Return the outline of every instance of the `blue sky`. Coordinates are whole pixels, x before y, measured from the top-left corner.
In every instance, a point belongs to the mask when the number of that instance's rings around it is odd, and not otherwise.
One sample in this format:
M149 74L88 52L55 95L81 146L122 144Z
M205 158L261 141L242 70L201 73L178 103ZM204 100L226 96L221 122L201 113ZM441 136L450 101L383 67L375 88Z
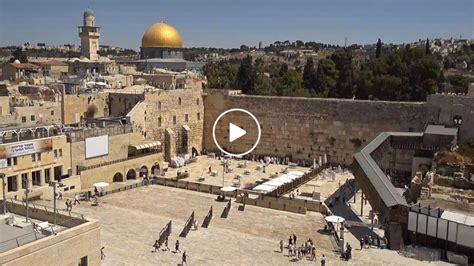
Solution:
M0 46L19 44L26 42L44 42L48 44L79 43L76 26L82 23L82 13L85 8L90 7L96 12L96 24L102 28L101 43L130 48L138 50L143 32L162 17L178 29L186 47L198 46L217 47L237 47L242 44L256 46L260 40L266 45L277 40L292 40L314 41L326 43L343 44L346 36L349 43L375 43L378 37L387 43L398 43L409 42L420 39L439 37L472 38L473 34L474 0L378 0L374 1L362 0L218 0L135 0L131 1L91 0L0 0Z

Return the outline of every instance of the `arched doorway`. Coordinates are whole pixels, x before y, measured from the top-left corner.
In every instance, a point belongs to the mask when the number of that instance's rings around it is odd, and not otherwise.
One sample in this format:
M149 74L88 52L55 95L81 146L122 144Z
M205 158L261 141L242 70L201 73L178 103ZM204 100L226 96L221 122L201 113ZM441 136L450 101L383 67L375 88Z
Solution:
M146 166L142 166L140 169L140 177L143 178L144 178L148 177L148 168Z
M127 180L132 179L136 179L136 171L133 169L129 169L127 173Z
M122 173L118 172L113 176L113 182L124 182Z
M199 154L196 148L194 147L192 147L192 157L195 157L199 155Z
M159 176L160 174L160 166L156 161L155 163L151 168L151 174L155 176Z

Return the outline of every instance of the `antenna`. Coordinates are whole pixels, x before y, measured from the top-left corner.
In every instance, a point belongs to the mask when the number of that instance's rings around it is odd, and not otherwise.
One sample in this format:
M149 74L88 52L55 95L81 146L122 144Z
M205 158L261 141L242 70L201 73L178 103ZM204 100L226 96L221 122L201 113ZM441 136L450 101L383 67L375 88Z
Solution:
M347 37L345 37L344 46L345 49L347 46Z

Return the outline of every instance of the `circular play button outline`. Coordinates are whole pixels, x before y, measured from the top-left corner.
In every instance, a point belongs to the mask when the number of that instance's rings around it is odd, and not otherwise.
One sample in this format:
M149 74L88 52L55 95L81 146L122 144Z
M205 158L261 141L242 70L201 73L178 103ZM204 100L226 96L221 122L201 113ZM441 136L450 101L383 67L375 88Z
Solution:
M246 155L253 151L257 146L260 140L261 136L261 131L260 124L254 115L248 111L244 109L238 108L234 108L227 110L220 114L215 121L213 125L212 133L213 139L214 142L220 151L228 155L237 157ZM253 119L257 126L258 134L257 139L254 145L248 151L241 153L236 154L228 152L221 147L217 141L215 132L216 128L218 122L222 117L231 112L242 112L248 115Z

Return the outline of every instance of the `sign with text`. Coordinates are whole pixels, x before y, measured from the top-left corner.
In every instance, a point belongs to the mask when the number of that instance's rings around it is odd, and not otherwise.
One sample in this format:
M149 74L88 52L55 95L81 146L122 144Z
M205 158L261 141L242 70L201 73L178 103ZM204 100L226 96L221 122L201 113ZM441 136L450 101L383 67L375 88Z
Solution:
M15 143L8 145L4 145L0 146L0 159L16 157L36 153L44 152L52 150L52 139L46 139L44 140L27 141L23 142Z

